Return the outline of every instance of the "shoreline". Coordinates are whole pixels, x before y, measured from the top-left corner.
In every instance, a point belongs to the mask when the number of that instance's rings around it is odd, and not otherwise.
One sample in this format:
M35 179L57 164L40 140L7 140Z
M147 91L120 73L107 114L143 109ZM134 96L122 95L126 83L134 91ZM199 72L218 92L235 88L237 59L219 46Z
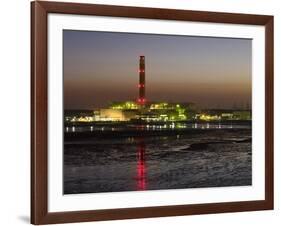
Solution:
M126 137L147 137L154 136L152 137L162 136L166 136L189 135L198 135L202 134L202 135L210 133L222 133L222 134L226 132L244 132L242 131L248 132L252 130L251 126L250 128L234 128L212 129L214 128L204 129L187 128L179 129L156 130L134 130L112 131L94 131L88 132L90 131L80 132L64 132L64 141L71 141L74 139L100 138L110 138L110 139Z
M81 122L64 122L64 126L92 126L113 126L118 127L134 125L136 126L155 125L161 125L180 124L207 124L216 125L214 124L229 125L233 124L236 125L250 125L252 124L252 120L227 120L209 121L195 120L192 120L188 121L163 121L153 122L137 121L139 122L133 121L135 122L129 121L121 121L115 122L111 121Z

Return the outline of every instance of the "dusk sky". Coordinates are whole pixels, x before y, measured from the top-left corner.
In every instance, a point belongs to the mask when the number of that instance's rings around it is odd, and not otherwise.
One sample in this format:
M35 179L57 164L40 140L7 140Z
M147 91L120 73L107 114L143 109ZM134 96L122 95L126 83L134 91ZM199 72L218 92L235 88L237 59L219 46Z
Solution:
M241 106L251 102L251 81L252 41L248 39L238 39L164 35L82 31L76 31L64 30L63 34L64 94L64 109L92 109L106 106L112 101L136 100L138 93L138 72L139 56L144 54L146 67L146 101L193 102L200 107L209 108L230 108L234 105Z

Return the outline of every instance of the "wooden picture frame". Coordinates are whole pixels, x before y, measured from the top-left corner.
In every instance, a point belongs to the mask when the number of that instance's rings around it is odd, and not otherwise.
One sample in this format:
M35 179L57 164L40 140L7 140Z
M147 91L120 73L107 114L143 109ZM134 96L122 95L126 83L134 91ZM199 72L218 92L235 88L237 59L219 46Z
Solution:
M165 9L132 7L101 5L54 2L36 1L31 3L31 224L45 224L79 222L153 217L174 216L198 214L221 213L243 211L268 210L273 209L273 202L274 198L273 193L273 16L224 13L196 11ZM130 18L138 18L155 19L179 21L188 21L218 23L253 25L260 25L265 26L265 100L265 200L232 202L167 206L130 208L99 210L95 210L67 212L48 212L48 99L47 85L48 73L47 39L48 15L51 13L85 15L108 16Z

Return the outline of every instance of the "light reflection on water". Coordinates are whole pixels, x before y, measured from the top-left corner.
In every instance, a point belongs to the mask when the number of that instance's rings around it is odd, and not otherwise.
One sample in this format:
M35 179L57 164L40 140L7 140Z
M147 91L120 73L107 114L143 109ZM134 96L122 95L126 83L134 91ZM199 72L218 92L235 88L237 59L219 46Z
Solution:
M143 139L141 137L137 144L137 190L146 190L146 173L145 156L145 144Z
M83 132L104 131L128 131L132 130L147 131L163 131L167 130L194 129L246 129L251 128L251 124L231 123L226 123L228 124L222 123L169 123L171 124L166 124L158 125L154 124L140 125L128 124L111 126L113 125L103 125L79 126L79 125L71 127L71 131L66 125L65 130L65 132Z

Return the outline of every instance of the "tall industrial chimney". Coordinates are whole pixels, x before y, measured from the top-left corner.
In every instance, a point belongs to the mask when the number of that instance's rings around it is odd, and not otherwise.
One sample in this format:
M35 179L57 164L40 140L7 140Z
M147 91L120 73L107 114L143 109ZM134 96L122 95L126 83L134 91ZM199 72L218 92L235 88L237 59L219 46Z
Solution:
M139 85L138 83L139 93L138 102L140 105L144 105L146 101L145 96L145 56L140 56L139 61Z

